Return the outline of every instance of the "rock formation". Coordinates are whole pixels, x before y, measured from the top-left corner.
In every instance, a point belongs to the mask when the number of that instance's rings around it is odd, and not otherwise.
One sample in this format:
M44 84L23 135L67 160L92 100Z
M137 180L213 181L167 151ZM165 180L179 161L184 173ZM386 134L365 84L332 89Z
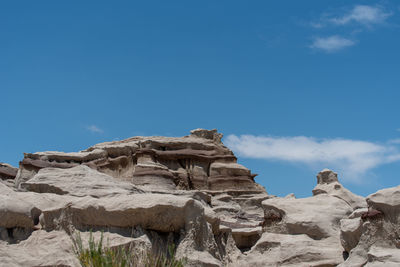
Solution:
M86 165L98 171L109 175L119 180L127 180L134 184L150 190L168 190L179 189L202 190L238 190L264 191L261 187L254 182L255 175L242 165L236 163L237 159L230 150L223 145L221 141L222 135L213 130L196 129L192 131L190 135L181 138L167 137L135 137L121 141L108 142L99 144L77 153L48 152L30 153L25 154L15 179L15 183L17 187L37 174L41 169L50 167L62 169L66 169L80 165Z
M73 250L71 236L80 233L84 241L88 240L90 230L97 239L103 231L109 247L132 247L136 251L148 251L154 249L155 244L170 242L176 243L177 257L185 257L189 266L400 266L400 187L382 190L365 198L355 195L340 184L336 173L326 169L317 174L317 184L311 197L298 199L291 195L282 198L268 195L264 188L254 181L255 174L237 162L236 156L221 142L222 135L215 130L196 129L184 137L135 137L120 141L101 143L77 153L50 152L26 153L18 169L6 164L0 164L0 266L80 266Z

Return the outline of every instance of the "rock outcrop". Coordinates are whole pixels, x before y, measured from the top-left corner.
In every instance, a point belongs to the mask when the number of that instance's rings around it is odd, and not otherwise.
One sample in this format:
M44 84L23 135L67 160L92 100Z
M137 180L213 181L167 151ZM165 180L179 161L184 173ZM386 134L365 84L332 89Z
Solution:
M221 141L222 135L215 130L196 129L188 136L179 138L169 137L135 137L121 141L108 142L99 144L77 153L48 152L26 153L22 161L15 181L17 187L34 177L40 169L52 167L52 168L67 169L81 165L85 165L120 180L126 180L145 189L152 190L161 190L184 189L194 190L198 189L205 190L242 190L263 191L264 189L254 182L255 175L243 166L237 163L237 159L231 151L223 145Z
M351 223L346 223L342 229L342 234L345 244L351 244L349 254L348 260L339 266L400 266L400 186L392 188L383 189L367 197L366 200L368 208L363 210L356 218L351 219Z
M4 163L0 163L0 179L2 180L13 179L16 177L18 169L8 164Z
M338 198L344 201L350 205L353 209L364 208L367 206L364 198L355 194L354 194L345 188L338 182L337 173L334 172L328 169L323 169L317 176L317 186L313 190L313 195L323 194L327 194Z
M79 234L86 245L90 231L97 240L103 232L109 247L130 247L141 253L147 253L159 245L173 242L176 247L176 257L186 257L186 266L381 266L400 266L400 187L382 190L365 198L352 193L341 185L335 172L326 169L317 174L317 184L311 197L298 199L292 194L282 198L267 194L264 188L256 183L250 170L237 163L236 157L221 141L223 135L214 130L195 129L187 137L135 137L120 141L101 143L77 153L49 152L26 153L18 169L0 163L0 266L79 266L71 238Z

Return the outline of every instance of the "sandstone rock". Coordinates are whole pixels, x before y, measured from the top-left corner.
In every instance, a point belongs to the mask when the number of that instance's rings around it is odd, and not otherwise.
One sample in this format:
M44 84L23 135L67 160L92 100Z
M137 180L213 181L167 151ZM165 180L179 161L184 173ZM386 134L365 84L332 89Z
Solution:
M8 164L4 163L0 163L0 180L14 179L15 178L17 174L18 168L16 168Z
M135 137L120 141L101 143L77 153L49 152L25 153L18 170L7 165L0 164L0 265L11 266L80 266L72 249L71 237L79 231L85 244L91 230L97 240L102 230L111 247L133 247L139 254L159 248L165 249L169 241L176 245L176 257L187 259L187 266L397 266L400 262L400 186L379 191L365 199L352 193L340 184L335 172L325 169L317 175L317 185L313 191L313 197L297 198L292 194L282 198L268 195L264 188L254 181L255 174L245 167L237 163L236 157L221 141L222 135L215 130L195 129L187 137Z
M250 261L252 266L336 266L344 261L339 235L339 221L347 217L352 212L352 208L344 201L336 197L325 194L320 194L313 197L297 199L293 197L277 198L266 199L262 203L265 219L263 225L263 229L264 233L260 240L256 243L247 256L245 261Z
M262 232L260 226L263 221L263 211L261 203L264 200L271 197L265 193L243 194L236 195L234 192L225 192L221 194L215 194L211 199L211 205L214 207L213 210L220 219L220 225L221 231L231 233L236 247L244 251L250 249L257 241L260 237Z
M35 220L37 220L40 212L34 205L22 197L18 197L18 193L13 191L13 190L2 184L0 184L0 227L5 228L19 227L24 228L32 228L35 224Z
M254 244L260 239L262 232L262 228L260 227L254 227L250 228L234 228L232 231L232 235L235 241L236 246L240 249L247 249L253 247Z
M361 235L358 244L350 251L349 258L340 266L397 266L399 263L400 255L399 251L400 247L400 217L399 213L400 201L400 186L381 190L371 195L366 198L368 205L368 210L363 213L359 219L363 222L361 230Z
M328 169L325 169L318 173L317 178L317 184L328 184L336 182L338 182L338 178L337 173L334 172Z
M353 211L347 203L340 199L325 194L321 194L313 197L300 199L286 198L278 198L268 199L262 202L267 226L267 230L274 231L287 234L305 234L316 240L334 236L339 237L339 221L349 215Z
M349 215L349 219L352 219L362 217L362 215L368 212L368 208L360 208L355 210Z
M53 230L66 225L73 225L76 229L87 230L96 227L104 227L129 228L139 226L145 229L163 232L178 232L188 226L190 221L193 220L193 216L204 216L204 211L202 206L196 201L192 199L170 195L154 194L137 194L133 195L123 195L97 199L90 197L76 198L63 207L54 209L46 209L42 211L41 223L46 230Z
M400 218L400 186L395 187L381 190L367 197L367 201L369 209L374 209L380 211L384 214L386 218L390 219L393 223L398 223Z
M400 250L395 248L389 248L385 247L385 248L377 246L372 246L369 251L368 254L368 260L366 265L364 265L370 267L381 266L385 265L383 266L393 267L400 266Z
M245 255L240 256L237 263L232 264L231 266L261 266L259 267L269 266L335 266L343 261L341 249L336 246L336 242L329 239L325 239L320 241L315 240L304 234L292 235L284 234L280 234L265 232L261 238L249 252Z
M3 266L8 266L12 267L17 266L67 266L76 267L81 266L73 250L73 245L69 236L61 231L54 231L50 232L42 231L35 231L28 239L23 241L18 244L8 245L10 244L0 244L0 261Z
M0 266L67 266L76 267L81 266L75 254L72 239L63 231L54 231L48 232L41 230L32 233L32 235L26 240L22 241L18 244L0 244ZM142 238L136 238L124 237L117 234L105 232L103 235L103 246L113 248L122 247L139 247L143 250L143 246L150 246L150 242ZM87 249L89 237L89 232L82 232L80 234L82 241L82 243ZM101 232L93 232L93 237L95 242L98 242L100 238Z
M223 136L220 132L219 134L216 129L211 130L199 129L195 129L190 131L191 136L195 136L198 137L212 140L218 143L220 143Z
M367 207L367 204L364 198L355 194L354 194L345 188L338 181L337 174L332 171L328 169L324 169L324 170L320 172L317 176L317 180L318 182L317 186L313 190L313 195L324 194L328 194L336 197L343 200L350 205L354 209Z
M353 219L342 219L340 222L340 226L341 232L340 236L342 245L345 250L345 251L350 252L358 243L361 236L362 230L362 222L361 218L355 218Z
M48 167L66 169L81 165L85 165L118 179L130 181L134 184L143 186L147 189L162 189L171 190L176 188L189 189L224 190L254 190L265 193L265 189L254 182L254 175L246 168L236 163L236 158L230 150L223 145L221 141L222 135L213 130L196 129L192 131L191 135L183 137L135 137L120 141L109 142L98 144L83 151L75 153L51 152L25 153L14 184L18 187L25 182L33 178L40 169Z
M84 165L80 165L69 169L51 168L42 168L33 178L26 182L21 184L21 187L33 192L42 193L52 193L62 195L66 194L74 196L92 196L97 198L122 194L129 195L135 193L141 193L142 191L136 188L130 183L119 181L107 175L92 169Z

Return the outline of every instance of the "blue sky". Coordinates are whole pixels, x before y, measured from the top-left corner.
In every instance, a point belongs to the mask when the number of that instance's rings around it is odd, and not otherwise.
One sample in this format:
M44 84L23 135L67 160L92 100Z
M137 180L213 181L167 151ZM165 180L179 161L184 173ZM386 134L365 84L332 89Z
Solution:
M224 142L236 152L240 162L260 175L255 179L272 194L283 196L292 192L301 197L310 195L316 181L316 172L327 167L337 171L343 184L355 193L367 195L381 188L399 185L400 155L400 89L400 4L396 1L122 1L98 1L4 1L0 3L0 96L1 101L0 160L15 165L23 158L23 153L49 150L78 151L99 142L125 138L136 135L184 136L193 128L216 128L225 134Z

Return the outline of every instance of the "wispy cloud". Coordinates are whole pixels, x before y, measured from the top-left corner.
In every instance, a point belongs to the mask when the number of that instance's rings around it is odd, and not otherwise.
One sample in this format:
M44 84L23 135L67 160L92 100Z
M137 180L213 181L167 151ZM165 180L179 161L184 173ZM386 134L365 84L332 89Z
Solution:
M400 144L400 138L396 138L398 139L393 139L388 141L388 143L393 144Z
M85 128L91 132L96 133L103 133L104 131L100 128L95 125L90 125Z
M346 14L345 15L329 19L331 22L338 25L344 25L349 23L354 22L365 25L379 24L384 22L386 19L392 15L392 13L387 12L378 6L356 5L353 9Z
M327 52L335 52L351 46L355 45L355 42L349 39L347 39L337 35L332 35L334 36L324 37L319 37L315 38L311 46L310 45L311 48L321 50Z
M270 160L277 160L295 163L302 163L317 169L321 169L326 167L334 169L342 173L344 179L356 182L360 181L361 176L365 174L370 170L384 164L400 160L400 151L394 146L390 144L381 144L357 140L343 139L321 139L310 137L299 136L295 137L271 137L247 135L238 136L234 135L230 135L225 139L224 143L239 155L243 157Z

